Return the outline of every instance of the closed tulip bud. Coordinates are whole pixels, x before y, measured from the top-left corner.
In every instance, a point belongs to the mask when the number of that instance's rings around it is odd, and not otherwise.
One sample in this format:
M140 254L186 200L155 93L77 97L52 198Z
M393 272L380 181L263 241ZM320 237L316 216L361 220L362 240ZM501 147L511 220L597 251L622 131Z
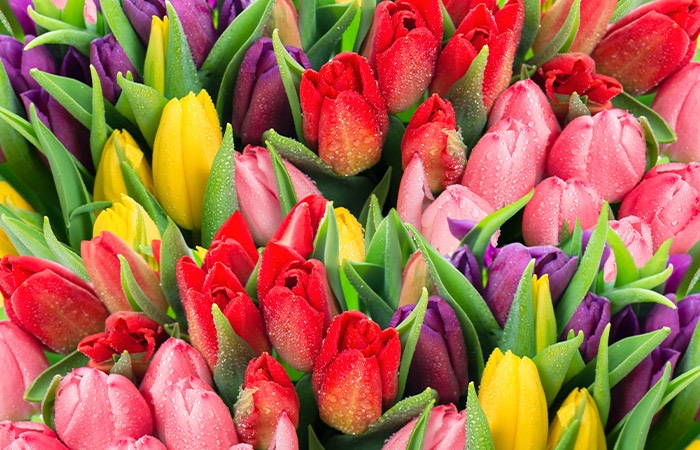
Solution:
M362 226L359 222L346 208L339 207L334 209L336 220L338 226L339 248L339 261L340 265L345 259L356 262L362 262L365 258L365 251L364 232Z
M62 76L75 79L89 85L91 84L91 73L89 67L90 63L88 57L79 52L75 47L69 47L62 61L59 73Z
M412 304L417 304L422 294L424 288L431 285L432 281L428 271L427 265L420 251L419 250L410 256L404 268L402 275L402 279L401 292L399 302L399 307Z
M692 62L667 79L661 85L652 103L652 108L663 117L676 133L677 139L674 143L662 145L660 149L665 154L673 161L684 162L700 161L700 141L693 125L693 119L697 106L700 102L700 63Z
M457 183L461 180L466 162L466 148L461 140L461 135L457 126L456 115L450 102L434 94L417 108L406 128L401 144L402 166L406 168L415 154L422 160L430 190L434 193L439 193L449 185Z
M4 306L7 317L25 331L31 334L52 351L63 354L72 352L82 338L88 335L103 331L108 312L89 284L69 270L54 262L31 256L5 256L0 263L0 289L5 301Z
M281 211L279 195L269 150L261 147L246 146L242 153L235 153L235 180L240 211L249 225L255 242L259 245L265 245L277 231L283 219ZM312 180L289 162L283 161L291 179L297 198L302 199L312 194L321 195Z
M170 26L168 17L159 18L153 15L150 27L150 34L144 62L144 84L154 89L163 95L165 91L166 65L166 57L168 53L168 39Z
M28 420L38 409L38 405L26 402L23 397L25 391L38 375L42 373L49 365L40 345L32 336L25 332L21 328L10 321L0 321L0 364L3 368L3 376L0 382L0 421L7 420L15 421Z
M268 36L271 34L271 30L277 29L282 43L286 46L292 46L300 49L302 46L298 21L298 15L297 10L292 0L280 0L275 2L270 19L267 26L265 35Z
M315 364L312 376L312 386L315 398L318 405L320 418L329 425L347 434L358 434L364 431L381 416L382 412L393 404L398 390L398 371L401 354L401 346L398 334L394 328L381 329L377 324L358 311L346 311L335 318L331 325Z
M634 215L650 225L654 250L658 249L660 245L668 239L673 238L670 253L685 253L695 244L700 233L700 218L696 206L700 200L700 163L683 164L679 163L670 163L656 166L647 173L639 184L623 199L619 212L619 217Z
M481 269L475 257L468 246L465 245L458 248L451 256L450 261L467 279L480 293L483 289L483 283L481 273Z
M616 232L631 255L637 269L642 267L653 257L653 244L651 232L651 227L640 219L634 216L628 216L616 221L609 221L610 228ZM605 281L611 281L617 276L617 267L614 254L612 253L605 263L604 268L604 277Z
M120 202L122 194L128 193L120 165L120 154L137 175L147 190L153 194L153 184L150 165L133 137L125 130L115 130L105 143L97 169L93 197L95 201L103 201Z
M438 391L438 403L456 403L461 395L465 393L468 385L467 352L461 328L455 312L446 301L439 297L434 296L429 298L426 312L409 370L405 392L408 396L423 392L428 386ZM395 328L415 309L415 305L407 305L399 308L393 316L388 326Z
M317 152L321 159L332 167L337 175L348 176L355 175L375 165L381 157L381 151L388 129L388 115L384 99L370 67L364 58L354 53L344 52L337 55L329 62L322 66L318 73L310 68L303 73L300 86L300 101L303 118L303 130L304 138L308 146Z
M54 431L47 426L43 424L35 422L20 422L2 421L0 424L0 448L10 450L68 450L68 448L60 442Z
M136 439L129 437L122 438L113 443L107 450L167 450L166 446L161 441L154 437L149 435L145 435L138 439Z
M19 95L27 90L36 89L40 89L39 85L30 74L29 71L33 68L52 74L56 73L56 64L54 59L46 46L38 46L26 51L23 49L24 45L12 36L4 35L0 35L0 61L4 67L10 82L16 94ZM27 44L33 40L33 36L25 36L25 42Z
M259 259L259 255L250 231L241 213L237 210L227 219L214 236L210 247L203 260L202 268L206 271L211 270L214 264L218 262L229 268L240 282L246 284Z
M283 366L268 353L263 353L261 356L250 361L246 369L242 388L234 408L234 422L241 441L250 444L257 449L268 449L273 440L274 433L283 414L287 415L294 428L298 425L299 417L299 401L293 384Z
M453 449L464 448L466 440L466 411L464 410L458 412L454 404L448 404L446 405L438 405L431 410L428 419L426 433L423 442L422 448L426 450ZM391 436L385 443L381 450L401 450L406 449L411 436L419 417L416 417Z
M262 145L262 133L272 128L283 136L295 136L291 110L273 48L271 38L260 38L247 51L240 68L235 87L233 101L234 106L233 111L232 123L235 134L241 137L243 145ZM306 69L310 68L310 62L302 50L296 47L285 47L287 51L296 62Z
M626 92L636 96L650 91L670 75L689 63L695 53L698 34L700 30L700 4L699 0L657 0L637 7L610 26L602 39L591 55L596 62L599 72L609 75L620 81ZM658 54L663 54L663 58L654 58Z
M497 347L489 358L483 373L478 398L489 424L495 449L515 449L545 448L547 439L548 421L547 402L537 369L534 363L527 357L520 358L508 350L505 355Z
M667 296L676 303L677 308L673 309L665 305L659 304L655 304L647 316L644 323L644 332L648 332L660 329L664 327L670 328L671 332L667 338L662 342L661 347L671 348L682 354L686 352L692 336L697 326L700 316L700 294L693 294L686 297L677 302L675 302L675 295L671 294Z
M17 208L22 210L34 212L34 208L6 181L0 179L0 204L13 208ZM0 257L7 255L18 255L17 251L4 230L0 230Z
M299 444L295 426L284 411L278 421L269 449L270 450L299 450Z
M251 4L253 0L224 0L220 13L218 30L221 34L235 18L240 14Z
M438 1L434 0L399 0L378 2L375 10L372 24L364 44L362 53L367 59L378 80L380 90L386 101L388 113L397 113L405 110L418 101L428 86L433 76L443 34L442 17Z
M160 280L158 275L150 265L123 240L107 230L89 241L83 241L81 245L81 253L86 269L95 288L96 293L110 312L132 310L121 283L121 262L119 256L123 257L129 265L137 283L149 300L161 311L166 311L168 307L167 301L160 285Z
M667 279L664 286L664 294L674 293L675 294L692 263L692 256L685 253L676 254L670 255L666 266L673 266L673 270L671 274Z
M217 35L212 18L212 11L207 0L173 0L171 3L179 18L186 36L190 51L196 66L198 68L202 65L212 48L217 39Z
M421 228L421 217L426 208L434 201L422 160L418 154L414 154L406 167L402 176L399 188L397 202L397 212L402 221L415 227L420 230Z
M580 19L578 29L569 49L570 52L580 52L586 54L590 54L603 36L617 5L617 0L581 0L580 5ZM535 53L540 52L545 46L549 44L562 27L573 5L573 0L559 0L554 2L552 6L541 19L541 25L532 46Z
M597 449L603 450L607 448L606 439L601 420L595 401L586 388L575 388L566 398L555 414L550 428L547 449L553 449L575 420L579 420L578 429L575 436L570 437L569 445L575 450Z
M525 243L530 246L539 245L558 245L564 225L566 224L569 232L573 231L576 221L580 222L581 227L585 230L593 227L598 219L602 206L602 201L597 193L588 183L578 179L572 179L565 181L557 177L553 176L544 180L537 185L533 196L524 209L522 226Z
M202 206L206 184L213 161L222 141L220 125L214 104L206 91L202 90L197 96L192 93L181 99L172 99L166 105L163 111L154 144L153 157L153 178L156 197L168 215L181 227L191 230L201 229Z
M546 171L546 156L561 131L559 123L545 94L531 79L518 81L509 87L498 96L489 114L488 121L488 128L504 119L509 118L517 119L527 127L531 142L527 147L533 150L530 156L536 168L536 182L540 181Z
M117 74L121 73L124 77L129 71L137 82L140 80L138 73L124 50L116 39L111 33L104 37L93 40L90 45L90 64L94 66L100 80L104 97L109 101L115 105L121 92L121 88L117 83Z
M61 440L73 450L90 450L103 447L108 443L123 437L132 437L136 439L153 431L153 418L146 402L134 384L125 377L117 374L108 375L94 368L81 367L74 370L63 378L58 386L55 401L55 423L56 431Z
M565 340L571 330L575 335L582 331L584 336L584 340L580 347L581 354L585 362L588 362L597 355L601 337L605 328L610 322L610 303L607 298L598 296L589 292L581 302L570 319L560 337L561 340Z
M619 312L612 317L609 338L609 343L611 344L627 337L639 335L640 331L640 326L639 321L631 305L627 305Z
M123 3L123 10L132 26L139 36L143 44L148 44L150 36L153 15L161 19L166 16L167 11L164 0L125 0Z
M492 126L480 139L472 151L468 160L461 183L488 202L496 209L509 205L525 195L535 186L537 178L537 150L536 145L525 124L516 119L506 118Z
M36 26L27 11L29 6L33 6L33 2L30 0L9 0L9 5L13 14L19 23L25 35L31 35L36 34Z

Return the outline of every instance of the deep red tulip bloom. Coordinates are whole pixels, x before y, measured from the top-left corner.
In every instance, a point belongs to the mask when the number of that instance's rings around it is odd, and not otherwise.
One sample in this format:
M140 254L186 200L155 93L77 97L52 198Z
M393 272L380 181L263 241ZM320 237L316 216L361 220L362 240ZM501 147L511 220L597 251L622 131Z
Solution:
M617 0L581 0L580 5L580 17L578 29L575 37L569 48L569 52L578 52L590 54L603 36L617 5ZM572 7L574 0L559 0L554 2L552 6L541 19L541 25L533 45L533 50L536 54L549 44L562 27Z
M328 201L320 195L310 195L297 203L282 221L271 239L294 250L301 256L305 258L309 256L313 250L313 245L320 223L325 215Z
M237 209L224 223L219 229L212 240L210 247L203 261L202 268L206 271L210 270L216 262L220 262L231 270L241 283L247 282L259 259L259 255L251 233L242 214Z

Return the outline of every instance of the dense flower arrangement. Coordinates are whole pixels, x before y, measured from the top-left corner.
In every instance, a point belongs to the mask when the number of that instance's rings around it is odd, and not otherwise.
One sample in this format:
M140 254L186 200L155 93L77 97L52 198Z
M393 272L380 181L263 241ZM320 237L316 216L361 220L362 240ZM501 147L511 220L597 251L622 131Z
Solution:
M0 2L0 294L0 449L418 449L579 449L700 448L700 133L700 62L694 62L700 30L700 0L356 0L9 0Z

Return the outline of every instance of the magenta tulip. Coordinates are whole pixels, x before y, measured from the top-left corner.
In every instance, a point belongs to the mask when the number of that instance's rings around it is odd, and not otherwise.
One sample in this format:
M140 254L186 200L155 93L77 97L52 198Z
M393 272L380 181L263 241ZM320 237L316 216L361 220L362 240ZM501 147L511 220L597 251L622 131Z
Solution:
M435 450L464 448L466 440L466 412L463 410L458 412L454 404L436 406L431 410L423 443L422 448L426 450ZM401 450L406 448L418 419L417 417L405 425L397 432L389 438L382 448L382 450Z

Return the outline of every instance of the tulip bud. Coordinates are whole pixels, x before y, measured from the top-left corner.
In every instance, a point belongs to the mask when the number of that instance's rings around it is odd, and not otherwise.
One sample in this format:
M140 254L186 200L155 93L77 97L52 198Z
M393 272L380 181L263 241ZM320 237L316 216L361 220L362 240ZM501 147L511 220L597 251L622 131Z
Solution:
M685 253L676 254L670 255L666 266L672 266L673 270L671 274L667 279L664 286L664 294L676 293L692 262L692 256Z
M580 52L586 54L590 54L603 36L617 5L617 0L581 0L579 8L579 23L577 32L569 48L569 52ZM573 5L573 0L559 0L554 2L552 6L544 15L541 20L541 25L532 46L535 53L539 52L552 41L555 36L561 29Z
M422 448L427 450L450 449L464 448L466 440L466 410L458 412L454 404L448 404L435 406L430 412ZM411 436L419 417L416 417L391 436L385 443L381 450L401 450L406 449Z
M643 267L653 256L653 244L651 232L651 227L640 219L634 216L628 216L616 221L609 221L610 228L618 234L626 248L630 253L637 268ZM605 281L612 281L615 277L617 273L617 268L614 254L611 254L605 263L604 270L604 277Z
M27 90L36 89L40 89L39 85L30 74L29 71L33 68L52 74L56 74L56 64L51 54L46 46L38 46L28 50L23 49L24 45L12 36L4 35L0 35L0 61L4 67L10 82L16 94L19 95ZM33 36L25 36L25 43L28 44L33 40Z
M10 450L18 449L27 450L68 450L68 448L59 441L55 433L47 426L41 423L33 422L22 422L0 421L0 448Z
M81 339L86 336L103 330L108 311L100 301L90 285L72 272L57 263L31 256L5 256L0 263L0 290L5 300L5 311L8 317L25 331L31 334L52 351L63 354L67 354L74 350Z
M150 165L134 139L126 130L115 130L106 142L102 152L95 179L94 192L94 201L106 201L117 202L121 200L121 195L128 193L120 165L120 155L139 177L144 186L149 192L153 193L153 184ZM119 150L118 150L114 140L118 141Z
M280 0L275 2L265 33L266 36L271 36L271 30L277 29L279 34L280 41L286 46L302 48L300 33L298 22L298 13L293 1L289 0Z
M365 251L364 232L362 226L356 218L346 208L340 207L336 207L334 211L338 228L339 246L339 263L341 264L345 259L356 262L362 262L365 258Z
M39 343L30 335L25 332L11 321L0 321L0 364L3 368L4 373L0 385L0 421L6 420L17 421L29 419L38 409L38 405L26 402L23 397L25 391L38 375L42 373L49 365Z
M254 0L224 0L220 13L218 29L219 33L223 33L233 20L247 8Z
M346 311L335 318L331 325L315 364L312 376L312 386L321 419L329 425L347 434L358 434L364 431L381 416L382 412L393 404L398 390L398 370L400 361L401 347L398 334L394 328L382 329L359 311Z
M640 328L639 321L631 305L627 305L619 312L612 317L609 338L609 345L624 338L638 335L640 332Z
M362 55L367 58L370 66L377 77L380 90L386 101L388 113L394 113L404 111L418 101L429 85L434 73L435 65L441 45L443 32L442 17L438 1L432 0L399 0L379 2L376 7L371 27L363 46Z
M161 441L154 437L146 434L137 440L131 437L122 438L113 443L107 450L167 450L166 446Z
M481 273L481 269L475 257L468 246L465 245L458 248L451 256L450 261L467 279L480 293L483 289L483 283Z
M211 270L215 263L219 262L230 269L241 283L247 282L257 263L259 256L250 231L241 213L237 210L222 225L213 237L211 245L203 261L202 268L206 271Z
M671 348L677 351L682 355L687 349L694 332L700 319L700 294L692 294L682 299L676 303L675 300L675 295L671 294L666 296L677 304L677 308L673 309L665 305L659 304L655 304L645 319L644 328L644 332L648 332L660 329L664 327L669 327L671 331L667 338L662 343L660 347Z
M189 47L194 61L197 68L201 67L216 41L217 35L212 19L212 12L208 4L207 0L172 0L172 5L179 18L186 36Z
M153 15L161 19L166 16L167 11L164 0L124 0L123 7L124 12L132 26L139 36L143 44L148 44L150 36Z
M545 448L547 439L548 421L547 402L537 369L534 363L527 357L520 358L508 350L505 355L497 347L489 358L483 373L478 398L489 424L495 448L510 449Z
M117 374L108 375L96 369L81 367L74 370L62 379L57 389L55 401L55 425L57 433L61 440L74 450L93 450L122 437L132 437L136 439L153 431L153 420L148 405L134 384L125 377Z
M89 67L90 63L88 57L79 52L75 47L69 47L62 61L59 73L62 76L75 79L89 85L91 84L91 73Z
M570 438L569 445L576 449L607 449L606 439L601 420L595 401L586 388L575 388L566 398L557 411L550 426L547 448L554 448L561 438L573 424L577 417L581 408L583 408L579 421L576 435Z
M34 208L6 181L0 179L0 204L13 208L17 208L22 210L34 212ZM18 253L10 239L4 230L0 229L0 257L7 255L17 255Z
M154 89L163 95L165 91L166 65L166 57L168 53L168 40L170 23L168 17L159 18L153 15L150 27L150 34L144 62L144 84Z
M430 190L434 193L439 193L449 185L457 183L461 180L466 162L466 149L461 139L461 135L457 125L455 112L450 102L442 99L438 95L434 94L417 108L408 124L401 143L402 165L405 170L414 154L419 156L423 163Z
M269 449L270 450L299 450L299 444L295 426L284 411L278 421Z
M587 182L577 179L570 179L565 181L557 177L553 176L544 180L537 185L533 196L524 209L522 225L524 242L529 246L540 245L557 245L563 228L566 223L569 232L573 231L576 221L580 222L581 227L585 230L593 227L596 223L602 207L602 201L597 193Z
M9 5L13 14L19 23L25 36L28 35L32 35L36 34L36 27L33 21L27 11L28 7L33 6L33 2L30 0L9 0Z
M414 226L418 229L421 229L421 217L426 208L434 201L422 160L418 154L414 154L406 167L402 176L399 188L396 208L399 216L403 222Z
M670 253L685 253L695 244L700 233L700 216L697 212L696 206L700 200L700 163L683 164L679 163L670 163L656 166L647 173L639 184L623 199L619 212L619 217L634 215L650 225L654 250L656 251L663 242L670 238L674 238L671 246Z
M272 441L275 430L282 415L286 414L295 429L298 424L299 418L299 400L293 385L283 366L267 353L263 353L261 356L250 361L246 369L242 388L234 408L234 422L241 441L250 444L257 449L268 449Z
M423 392L428 386L438 391L438 403L456 403L461 395L465 393L468 385L467 352L460 324L454 311L444 299L434 296L429 298L426 312L409 370L406 386L405 394L409 396ZM393 316L388 326L395 328L408 317L416 305L407 305L399 308Z
M584 336L584 340L580 347L581 354L585 362L588 362L597 355L601 337L605 328L610 322L610 303L607 298L598 296L589 292L580 303L561 334L560 340L565 340L571 330L575 335L582 331Z
M138 73L124 50L116 39L111 33L101 38L93 40L90 45L90 64L94 66L100 80L104 97L109 101L115 105L121 92L121 88L117 83L117 74L121 72L124 77L129 71L136 81L140 81Z
M344 176L355 175L375 165L381 157L381 151L388 129L388 117L385 101L380 92L378 85L366 60L355 53L345 52L337 55L317 72L308 68L302 75L300 87L300 102L302 111L304 139L309 147L317 151L321 159L332 167L337 174Z
M652 107L671 127L675 131L677 139L674 143L661 145L660 150L673 161L685 162L700 161L700 142L692 119L696 114L695 109L699 103L700 89L700 63L692 62L662 83L652 103Z
M243 145L262 145L262 133L272 128L281 135L288 136L295 136L291 110L270 38L261 38L248 49L242 62L236 82L233 100L234 105L232 123L235 134L241 137ZM311 68L310 63L302 50L296 47L285 47L290 56L305 69Z
M197 230L201 228L202 205L207 181L214 158L222 141L220 126L215 107L207 92L203 90L197 95L191 93L181 99L172 99L166 105L163 111L154 144L153 159L153 178L156 197L166 212L179 226L191 230Z

